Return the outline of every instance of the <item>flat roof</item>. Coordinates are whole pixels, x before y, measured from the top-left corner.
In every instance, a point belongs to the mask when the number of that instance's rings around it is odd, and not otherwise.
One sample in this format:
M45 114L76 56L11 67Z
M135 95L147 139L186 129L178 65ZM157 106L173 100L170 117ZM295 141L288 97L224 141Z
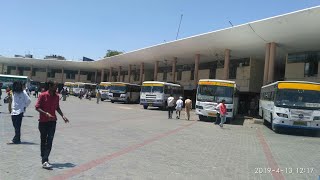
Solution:
M139 69L139 64L144 61L146 69L153 69L155 61L159 61L159 67L165 66L166 59L168 63L177 56L177 65L188 64L194 64L195 54L200 54L200 62L207 62L220 60L224 60L224 49L231 49L231 59L237 59L250 57L264 61L265 51L265 44L271 42L277 43L277 59L284 58L287 53L310 51L315 51L320 49L320 25L319 21L320 17L320 6L314 7L305 9L285 14L264 19L243 24L232 27L210 32L189 37L144 48L92 62L82 62L54 60L46 60L23 58L14 58L0 57L0 62L12 65L27 66L58 68L94 70L103 68L107 69L111 67L117 68L121 65L123 70L128 69L129 64L136 65L136 68Z

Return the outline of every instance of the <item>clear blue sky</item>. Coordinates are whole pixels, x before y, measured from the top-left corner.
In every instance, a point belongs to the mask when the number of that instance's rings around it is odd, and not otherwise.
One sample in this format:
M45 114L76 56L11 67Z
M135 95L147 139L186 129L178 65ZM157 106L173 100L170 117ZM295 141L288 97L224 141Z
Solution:
M183 14L183 18L180 31L179 38L183 38L224 28L229 27L229 20L235 25L265 18L319 5L320 0L240 0L225 0L221 1L207 0L202 1L180 0L116 0L112 1L104 0L4 0L0 2L0 55L7 56L12 56L15 54L22 54L31 53L37 58L42 58L46 55L55 54L62 55L69 59L79 60L83 56L96 59L103 57L108 49L118 50L127 52L161 43L175 39L181 14Z

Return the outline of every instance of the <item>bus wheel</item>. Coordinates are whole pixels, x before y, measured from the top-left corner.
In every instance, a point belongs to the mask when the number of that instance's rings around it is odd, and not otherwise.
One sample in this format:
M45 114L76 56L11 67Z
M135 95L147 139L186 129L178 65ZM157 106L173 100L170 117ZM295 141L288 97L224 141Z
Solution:
M113 103L115 102L111 100L111 103Z
M275 128L275 124L273 122L273 118L271 113L270 117L271 121L271 128L275 133L279 133L279 130L276 126Z
M265 120L264 116L264 112L262 110L262 117L263 123L266 127L268 125L268 121L266 120Z
M146 105L144 105L143 108L146 109L149 107Z
M204 116L200 115L199 116L199 120L201 121L205 121L206 119Z
M106 99L101 98L101 101L104 101Z

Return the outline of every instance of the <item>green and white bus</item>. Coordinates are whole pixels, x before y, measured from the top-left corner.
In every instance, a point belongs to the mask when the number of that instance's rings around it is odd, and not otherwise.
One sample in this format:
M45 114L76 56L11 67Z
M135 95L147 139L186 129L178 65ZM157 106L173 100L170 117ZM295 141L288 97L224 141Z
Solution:
M30 80L28 76L22 76L12 75L8 75L0 74L0 79L1 89L6 89L8 87L12 87L13 82L16 81L21 81L26 84L26 87L30 88Z

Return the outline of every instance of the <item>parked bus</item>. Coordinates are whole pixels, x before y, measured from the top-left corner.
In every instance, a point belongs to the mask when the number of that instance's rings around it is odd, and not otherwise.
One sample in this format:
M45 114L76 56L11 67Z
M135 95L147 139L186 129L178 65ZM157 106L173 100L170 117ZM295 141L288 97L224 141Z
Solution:
M84 83L84 93L90 92L91 90L91 97L95 97L96 95L96 93L97 85L93 83Z
M101 93L101 101L103 101L107 99L109 99L109 92L111 83L109 82L101 82L98 87L98 89Z
M181 85L177 84L163 82L155 81L144 81L141 88L140 99L140 104L143 105L144 109L148 109L148 106L155 107L159 107L163 109L167 108L167 98L172 94L176 100L181 96L183 96L183 88Z
M64 88L66 88L69 94L73 94L73 89L74 83L72 82L65 82L64 84Z
M112 82L110 86L109 97L112 103L117 102L131 103L132 102L139 103L140 93L140 89L141 91L140 85L127 83L119 82Z
M211 117L216 118L218 111L215 107L223 100L225 100L227 111L227 116L226 114L227 122L234 118L237 113L238 105L238 95L237 97L238 92L236 84L234 81L221 80L213 79L199 79L196 97L196 113L199 117L200 120L205 120Z
M75 96L79 96L81 90L84 92L85 83L81 82L75 82L73 86L73 90L71 91L73 91L73 95Z
M284 127L302 129L307 129L320 130L320 83L309 82L305 81L280 81L261 87L261 94L259 106L259 115L263 118L265 125L268 121L270 123L273 131L278 132L280 127Z
M29 88L30 88L30 78L29 80L28 76L22 76L12 75L8 75L0 74L0 84L2 84L1 90L2 89L6 89L8 87L12 87L13 82L16 81L21 81L26 84L26 87Z

